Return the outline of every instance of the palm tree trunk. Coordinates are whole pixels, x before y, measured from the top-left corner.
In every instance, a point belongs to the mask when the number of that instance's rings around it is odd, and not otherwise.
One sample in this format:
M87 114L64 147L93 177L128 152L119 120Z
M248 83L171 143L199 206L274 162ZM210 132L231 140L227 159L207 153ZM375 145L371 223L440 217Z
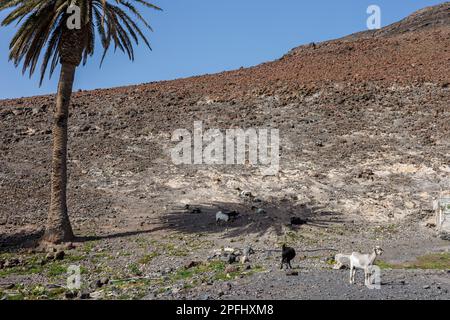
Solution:
M74 237L68 214L66 199L67 179L67 145L68 135L67 137L69 108L73 85L76 66L68 63L62 63L57 95L56 100L56 108L54 113L53 126L53 143L52 162L51 185L51 201L47 219L46 230L42 240L53 243L58 243L72 240Z

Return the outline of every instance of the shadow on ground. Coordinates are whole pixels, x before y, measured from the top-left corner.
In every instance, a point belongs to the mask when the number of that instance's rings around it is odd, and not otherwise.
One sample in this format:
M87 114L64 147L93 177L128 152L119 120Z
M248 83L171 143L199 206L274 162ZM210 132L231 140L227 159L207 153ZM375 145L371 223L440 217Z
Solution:
M283 226L294 228L298 227L290 224L291 217L297 217L307 221L308 225L321 228L326 228L332 225L343 223L344 221L341 213L326 210L326 208L305 203L303 204L298 204L290 200L282 199L283 200L273 199L270 201L264 201L254 202L250 200L244 200L239 203L231 203L217 202L202 204L192 204L187 207L180 207L170 212L162 218L162 224L166 230L173 230L184 233L204 233L215 234L224 233L224 236L231 237L239 236L249 234L257 234L261 235L270 230L278 234L283 234ZM225 212L234 211L240 212L238 216L234 221L216 223L216 213L219 211Z
M237 203L213 202L201 204L192 204L187 207L183 206L172 210L151 222L151 227L142 228L136 227L136 230L128 230L89 236L78 235L73 242L83 242L107 239L123 238L143 234L149 234L159 231L174 231L183 233L194 234L198 233L215 234L219 237L236 237L251 234L264 235L268 230L281 236L287 228L295 229L299 227L290 223L291 217L297 217L305 221L307 225L320 228L327 228L333 225L345 223L341 213L330 211L323 207L307 203L299 204L293 200L285 199L272 199L268 201L263 200L255 201L251 199L244 199ZM14 234L0 234L0 251L13 251L23 248L35 247L43 234L43 229L35 230L18 232ZM216 223L216 215L218 211L228 212L235 211L240 213L234 221Z
M4 251L13 251L17 249L35 247L44 233L44 229L37 229L33 230L25 230L14 233L8 234L0 234L0 253Z

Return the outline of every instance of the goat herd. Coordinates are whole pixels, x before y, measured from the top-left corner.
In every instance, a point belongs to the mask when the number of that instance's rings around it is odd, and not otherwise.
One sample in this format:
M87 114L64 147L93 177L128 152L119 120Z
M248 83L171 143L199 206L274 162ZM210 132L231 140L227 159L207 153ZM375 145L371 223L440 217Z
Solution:
M365 286L371 285L372 279L371 281L372 269L373 265L377 257L381 255L383 251L379 246L375 246L371 254L362 254L358 252L354 252L350 255L342 254L336 254L335 259L336 263L333 268L336 269L340 269L344 265L344 261L347 260L349 261L350 271L350 284L354 284L355 280L356 269L360 269L364 270L365 280ZM288 268L292 269L291 261L296 255L295 249L291 247L287 247L284 243L282 247L281 270L285 264Z

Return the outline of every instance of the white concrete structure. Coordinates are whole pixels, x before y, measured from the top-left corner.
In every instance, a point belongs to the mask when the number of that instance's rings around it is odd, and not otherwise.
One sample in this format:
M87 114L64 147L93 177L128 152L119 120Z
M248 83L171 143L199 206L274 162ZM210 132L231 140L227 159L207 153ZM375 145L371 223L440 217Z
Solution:
M450 240L450 196L446 197L441 197L441 198L437 200L436 207L436 226L440 236L444 239Z

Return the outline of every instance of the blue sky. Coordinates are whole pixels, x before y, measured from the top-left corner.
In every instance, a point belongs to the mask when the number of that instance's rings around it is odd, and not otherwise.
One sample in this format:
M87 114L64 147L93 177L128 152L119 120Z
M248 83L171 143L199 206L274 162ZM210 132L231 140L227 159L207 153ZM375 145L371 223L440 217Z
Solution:
M74 89L87 89L104 88L213 73L249 66L276 59L294 47L307 43L328 40L366 29L367 7L372 4L380 5L382 12L382 26L392 23L423 7L446 2L429 0L318 0L312 1L290 0L228 0L224 1L212 0L154 0L154 3L163 8L164 12L142 9L155 31L149 35L153 52L142 46L136 49L136 60L132 63L119 51L114 54L111 50L100 70L99 65L102 50L98 44L96 53L86 66L78 68ZM30 79L27 74L22 76L21 70L8 61L8 45L15 29L11 27L0 27L0 99L37 95L55 92L58 78L58 71L39 88L38 73ZM0 19L4 18L5 14L1 12Z

